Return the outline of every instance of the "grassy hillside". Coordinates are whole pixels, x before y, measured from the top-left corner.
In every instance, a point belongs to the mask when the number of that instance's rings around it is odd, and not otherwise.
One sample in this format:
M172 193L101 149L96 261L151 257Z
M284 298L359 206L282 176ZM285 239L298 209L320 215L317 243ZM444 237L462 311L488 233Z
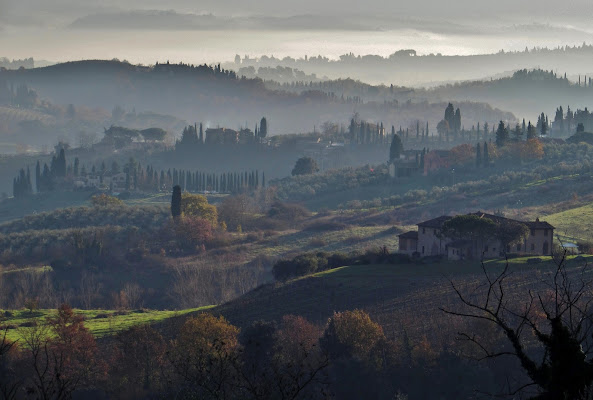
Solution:
M396 336L404 328L417 334L429 336L442 316L439 307L456 306L456 297L450 285L450 279L462 286L483 281L483 273L478 262L445 262L431 264L379 265L348 266L293 280L285 284L270 284L259 288L235 300L214 308L212 312L226 317L231 323L244 327L257 320L280 320L282 316L288 314L301 315L314 322L324 324L334 311L362 309L370 313L373 319L380 322L388 336ZM555 265L548 256L539 264L527 264L527 258L513 259L509 266L518 279L517 288L542 280L542 273L552 270ZM491 274L504 268L505 261L493 260L484 264ZM582 261L572 261L568 263L570 267L581 265Z
M193 313L211 308L211 306L175 311L139 310L133 311L93 310L75 310L76 314L84 316L85 321L85 325L95 337L99 338L111 335L139 324L148 324L163 323L172 318L184 316ZM8 311L0 310L0 330L4 327L8 327L8 339L13 341L18 340L21 336L21 331L31 329L31 325L36 322L42 324L46 317L51 317L56 314L57 310L39 310L31 312L26 310Z
M571 209L546 216L547 221L557 228L556 233L567 239L571 239L579 241L590 241L593 237L593 203L590 203L583 206Z

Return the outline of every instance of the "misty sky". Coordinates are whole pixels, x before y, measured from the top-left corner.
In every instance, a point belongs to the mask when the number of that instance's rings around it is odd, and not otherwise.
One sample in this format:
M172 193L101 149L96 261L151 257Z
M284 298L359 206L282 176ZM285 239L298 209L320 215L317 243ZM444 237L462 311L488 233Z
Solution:
M171 0L166 2L153 0L103 0L99 2L76 0L0 0L0 57L18 58L31 57L53 61L95 58L116 58L145 63L166 59L196 63L232 60L234 54L290 56L296 57L319 54L335 57L348 52L388 55L401 48L414 48L421 53L470 54L493 52L500 50L521 50L527 47L569 45L593 42L593 28L589 28L593 14L593 0L574 0L562 3L550 0L527 1L513 0L486 1L482 0L416 0L407 2L376 0L355 1L349 0L312 0L290 1L268 0Z

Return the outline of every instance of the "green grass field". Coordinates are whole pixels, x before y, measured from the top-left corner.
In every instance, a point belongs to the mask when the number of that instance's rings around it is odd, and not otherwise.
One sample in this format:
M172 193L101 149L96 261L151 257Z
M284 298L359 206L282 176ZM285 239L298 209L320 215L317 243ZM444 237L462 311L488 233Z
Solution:
M85 320L84 324L95 337L99 338L111 335L139 324L152 324L164 322L171 318L189 315L189 314L210 309L213 306L207 306L198 308L175 311L141 310L131 311L124 313L120 313L110 310L75 310L76 314L84 316ZM12 328L8 330L7 337L11 341L19 340L22 334L21 332L31 328L20 326L33 322L43 322L46 318L56 314L57 310L38 310L31 312L25 310L7 311L12 315L6 318L4 310L0 310L0 326L8 326Z
M569 240L590 241L593 237L593 203L586 205L546 216L545 220L556 227L556 233L561 236Z

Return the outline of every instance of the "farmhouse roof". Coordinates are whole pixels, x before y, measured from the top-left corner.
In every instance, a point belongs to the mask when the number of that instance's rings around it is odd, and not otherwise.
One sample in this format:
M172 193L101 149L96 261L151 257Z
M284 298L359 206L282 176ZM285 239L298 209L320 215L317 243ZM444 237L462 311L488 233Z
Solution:
M409 231L398 235L399 238L408 239L418 239L418 231Z
M524 221L516 220L482 212L478 211L478 212L467 214L470 215L474 215L483 218L487 218L493 221L498 223L506 221L511 221L524 224L531 229L556 229L552 225L544 221L540 221L538 217L535 221ZM420 227L437 228L441 229L444 223L453 217L447 216L439 216L439 217L423 222L416 224Z
M447 216L439 216L439 217L423 222L419 223L418 226L421 227L437 228L441 228L444 223L448 220L452 218L453 217Z
M518 223L522 223L526 225L531 229L556 229L552 225L545 221L541 221L537 217L535 221L521 221L485 213L477 211L479 212L473 213L473 214L493 220L494 222L513 221Z

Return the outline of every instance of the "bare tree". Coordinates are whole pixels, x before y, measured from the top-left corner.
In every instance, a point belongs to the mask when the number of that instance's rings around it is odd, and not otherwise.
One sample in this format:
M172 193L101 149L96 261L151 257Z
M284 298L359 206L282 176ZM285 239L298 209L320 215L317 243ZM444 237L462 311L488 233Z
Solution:
M100 294L102 285L97 279L95 275L91 273L83 272L80 282L80 300L84 308L88 310L92 308L95 303L96 299L100 297Z
M136 283L126 283L123 288L121 292L125 297L127 302L128 306L133 309L139 308L143 306L142 297L143 291L141 287Z
M13 365L11 365L10 354L16 346L15 347L15 342L12 342L7 339L8 328L4 328L4 332L0 332L0 400L10 400L15 399L22 384L22 382L18 377L14 370Z
M475 346L482 360L508 356L517 359L527 376L527 382L508 390L508 395L513 395L528 389L534 390L534 399L589 399L593 378L593 363L590 358L593 348L593 315L590 307L593 300L591 273L588 267L568 269L563 256L553 271L534 288L526 290L524 285L519 289L513 289L509 283L511 274L508 262L500 274L492 277L482 263L486 283L477 287L469 294L450 282L462 306L460 310L440 309L448 314L485 322L503 333L510 346L499 348L491 348L479 333L460 332L458 339ZM517 291L527 291L525 300L521 301L517 295Z
M3 308L5 305L5 299L7 291L8 290L4 288L3 266L1 264L0 267L0 308Z

